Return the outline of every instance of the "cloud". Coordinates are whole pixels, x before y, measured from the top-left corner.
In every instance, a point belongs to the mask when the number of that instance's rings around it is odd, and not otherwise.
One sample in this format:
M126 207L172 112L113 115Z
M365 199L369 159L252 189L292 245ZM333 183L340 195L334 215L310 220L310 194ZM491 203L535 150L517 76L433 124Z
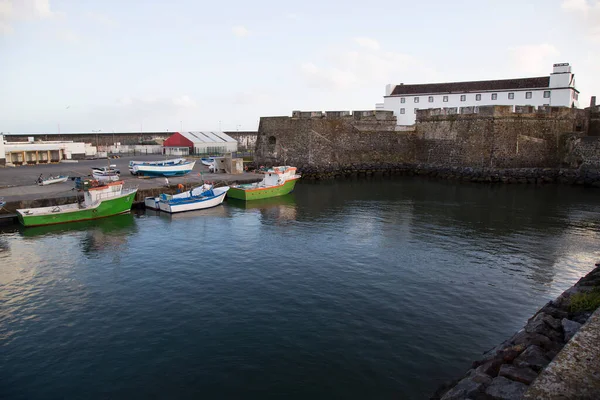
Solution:
M562 4L561 3L561 8L568 10L587 11L590 7L587 1L585 0L564 0Z
M509 48L510 57L515 70L522 74L529 75L546 75L549 73L548 66L559 61L557 58L560 54L557 48L550 44L544 43L545 44L533 45L526 45Z
M193 108L197 107L197 103L187 95L182 95L184 96L177 97L172 99L173 104L179 107L188 108Z
M359 46L373 50L379 50L381 46L377 40L372 39L364 37L357 37L356 39L355 37L355 41Z
M141 122L145 129L164 129L170 125L179 127L179 119L190 120L191 116L197 116L199 107L193 98L187 95L170 96L159 96L149 95L147 96L124 96L115 100L112 104L101 105L92 109L87 113L79 115L82 121L95 121L96 126L104 128L121 127L120 129L138 129Z
M300 21L301 19L300 15L293 13L287 13L283 16L286 18L290 20L296 21Z
M274 97L270 94L258 89L254 89L246 91L240 92L233 95L233 103L239 105L247 105L268 104L273 101Z
M249 35L251 33L250 32L246 27L239 25L241 26L234 26L232 29L233 34L238 37L245 37Z
M430 80L437 76L436 72L422 61L410 55L396 52L383 50L376 40L364 38L357 39L353 41L360 48L343 51L334 51L329 53L328 60L323 60L320 65L313 62L305 62L300 65L300 72L310 87L332 90L346 90L367 87L383 86L388 83L397 81L407 75L416 80Z
M600 0L564 0L561 6L566 12L572 14L575 18L574 22L579 29L583 28L586 32L586 37L593 42L600 43Z
M87 12L84 14L86 18L98 24L103 25L109 27L115 26L116 25L116 21L110 17L104 14L96 12Z
M82 41L80 36L78 35L73 31L69 29L64 29L57 31L56 36L59 40L69 43L74 44L80 43Z
M49 19L57 19L65 17L67 15L62 12L53 11L50 6L49 0L0 0L0 34L11 34L14 30L12 23L19 21L31 21Z

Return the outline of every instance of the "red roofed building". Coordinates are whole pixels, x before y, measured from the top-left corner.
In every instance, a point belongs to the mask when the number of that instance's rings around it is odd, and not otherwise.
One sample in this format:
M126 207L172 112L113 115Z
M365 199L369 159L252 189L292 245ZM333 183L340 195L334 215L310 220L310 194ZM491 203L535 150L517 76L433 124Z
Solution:
M188 148L188 154L219 154L237 151L238 141L222 132L207 132L195 131L193 132L176 132L164 141L163 146L165 154L177 155L186 155L180 153L180 149Z

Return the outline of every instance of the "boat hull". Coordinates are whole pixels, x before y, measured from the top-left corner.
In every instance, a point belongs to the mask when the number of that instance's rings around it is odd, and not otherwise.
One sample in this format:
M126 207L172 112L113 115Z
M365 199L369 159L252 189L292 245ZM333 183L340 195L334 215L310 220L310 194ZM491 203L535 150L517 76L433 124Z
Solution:
M227 192L225 192L220 195L206 200L201 201L197 201L183 204L172 205L163 202L159 202L159 206L160 210L166 212L171 213L175 213L198 210L210 208L215 207L221 204L225 198Z
M129 212L135 197L136 190L125 195L110 199L102 200L97 207L93 207L81 209L71 210L64 212L58 212L50 214L38 215L27 215L21 212L23 210L17 210L18 220L25 226L38 226L58 224L104 218L124 213Z
M38 183L39 186L43 186L60 183L66 182L68 180L68 176L63 177L58 178L43 180L43 181Z
M173 176L178 176L185 175L189 173L194 169L195 161L189 163L178 165L166 165L162 166L156 165L135 165L129 170L133 175L144 176L164 176L168 177Z
M253 200L262 199L286 195L294 189L296 182L299 178L288 179L283 185L274 186L263 188L247 189L232 187L229 190L227 196L236 199L248 201Z

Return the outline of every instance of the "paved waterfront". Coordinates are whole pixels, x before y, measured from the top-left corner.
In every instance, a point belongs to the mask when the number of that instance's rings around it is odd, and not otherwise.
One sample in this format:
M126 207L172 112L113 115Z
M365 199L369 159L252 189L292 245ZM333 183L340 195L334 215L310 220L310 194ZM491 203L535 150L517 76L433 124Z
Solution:
M92 167L102 167L108 164L106 159L97 160L82 160L76 163L65 163L42 165L0 168L0 196L8 202L68 196L75 184L70 180L64 183L45 186L39 186L35 183L40 173L45 176L58 175L68 175L72 177L88 177ZM253 173L245 173L240 175L224 174L212 174L208 172L208 168L198 160L192 172L186 176L169 178L169 185L175 185L182 183L189 186L197 183L201 183L203 179L213 182L252 182L258 180L260 176ZM136 185L141 190L157 188L166 186L164 178L156 178L138 177L130 175L128 168L129 160L154 160L161 159L160 155L134 156L110 160L110 165L115 165L121 172L121 176L127 185Z

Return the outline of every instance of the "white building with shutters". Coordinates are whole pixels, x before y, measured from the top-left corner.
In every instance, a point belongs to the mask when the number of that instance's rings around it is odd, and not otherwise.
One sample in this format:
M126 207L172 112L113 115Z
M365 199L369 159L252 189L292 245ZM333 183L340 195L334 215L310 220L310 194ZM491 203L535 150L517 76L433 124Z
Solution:
M553 72L548 76L527 78L496 80L422 84L387 84L383 103L376 104L376 109L392 111L397 118L397 125L411 125L415 123L417 109L446 108L474 107L488 105L558 106L569 107L578 107L578 97L579 93L575 85L575 77L568 62L553 65Z

